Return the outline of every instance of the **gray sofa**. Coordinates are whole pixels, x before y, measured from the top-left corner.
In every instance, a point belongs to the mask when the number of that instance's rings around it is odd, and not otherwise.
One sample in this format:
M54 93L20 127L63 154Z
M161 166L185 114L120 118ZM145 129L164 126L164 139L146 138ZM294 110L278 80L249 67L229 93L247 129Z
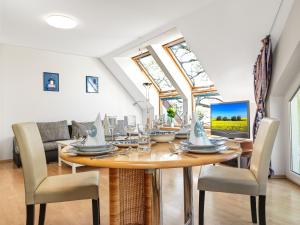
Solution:
M52 122L41 122L37 123L42 139L45 152L46 158L47 163L54 162L58 161L58 146L56 141L63 140L67 140L72 137L76 137L85 136L88 128L92 123L89 122L85 123L80 123L72 120L72 125L68 125L67 121L65 119L64 121ZM21 162L20 158L19 151L15 138L14 137L13 144L13 159L16 165L19 167L21 166Z
M58 162L58 146L56 141L63 140L67 140L72 138L76 138L83 137L87 135L87 130L92 126L93 122L80 122L72 121L72 125L68 125L67 121L65 119L64 121L52 122L38 122L37 125L39 129L43 143L47 163L54 162ZM15 138L13 140L13 160L18 167L20 167L21 163L19 151ZM115 134L122 135L126 134L124 130L124 120L119 120L116 128L114 131Z
M72 132L72 127L68 125L67 121L65 119L64 121L52 122L47 122L37 123L41 136L42 139L45 152L46 158L47 163L52 162L54 162L58 160L58 147L56 141L61 140L66 140L70 139ZM16 165L19 167L21 166L21 162L20 157L18 146L16 142L16 139L14 137L13 144L13 159Z

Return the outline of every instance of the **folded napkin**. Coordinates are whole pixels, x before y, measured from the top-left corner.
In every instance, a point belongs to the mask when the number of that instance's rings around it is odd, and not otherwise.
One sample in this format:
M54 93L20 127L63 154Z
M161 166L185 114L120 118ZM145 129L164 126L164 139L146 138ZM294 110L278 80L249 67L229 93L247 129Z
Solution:
M204 130L202 122L199 119L196 115L194 115L192 121L191 127L191 131L189 141L193 145L212 145L212 144L208 138Z
M92 128L87 131L88 134L85 143L86 146L105 145L106 144L105 139L103 127L101 119L101 117L100 113L99 113L95 121L91 127Z

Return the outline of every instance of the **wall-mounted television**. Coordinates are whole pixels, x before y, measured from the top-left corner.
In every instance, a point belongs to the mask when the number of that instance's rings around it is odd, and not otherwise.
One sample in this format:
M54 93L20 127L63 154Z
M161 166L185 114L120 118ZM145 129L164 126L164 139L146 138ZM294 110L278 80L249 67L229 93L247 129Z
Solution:
M211 134L231 138L250 138L250 120L249 105L249 101L239 101L237 102L227 102L211 104Z

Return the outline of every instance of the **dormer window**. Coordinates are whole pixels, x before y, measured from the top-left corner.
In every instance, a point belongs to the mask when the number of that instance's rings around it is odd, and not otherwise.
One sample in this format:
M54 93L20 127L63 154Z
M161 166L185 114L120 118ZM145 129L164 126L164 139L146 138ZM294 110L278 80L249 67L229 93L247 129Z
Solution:
M205 87L205 88L213 86L213 83L208 76L203 67L199 61L196 56L190 49L187 45L186 41L182 40L184 39L180 39L178 40L170 43L164 46L171 56L183 74L187 79L193 89L196 88L200 88Z
M133 58L139 66L144 73L146 74L149 79L155 86L159 92L174 91L175 91L175 89L168 78L166 76L153 57L149 52L140 55Z

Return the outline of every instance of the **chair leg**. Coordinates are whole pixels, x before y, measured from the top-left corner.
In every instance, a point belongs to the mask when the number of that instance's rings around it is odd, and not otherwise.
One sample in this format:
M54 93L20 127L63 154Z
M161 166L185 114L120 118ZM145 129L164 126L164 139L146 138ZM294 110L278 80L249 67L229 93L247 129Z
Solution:
M45 220L46 208L46 204L40 204L40 208L39 219L39 225L44 225Z
M265 208L266 196L262 195L260 195L259 198L259 225L266 225L266 219Z
M99 213L100 215L99 211L100 213L99 208L99 199L95 200L93 198L92 202L92 206L93 218L93 225L99 225L100 223L100 218Z
M256 202L256 196L250 196L251 213L252 219L252 223L257 223L257 217Z
M100 201L99 198L97 202L98 208L98 216L99 220L98 218L99 221L99 225L100 225L100 217L101 219L100 214Z
M35 206L33 205L26 205L26 225L34 225L34 216Z
M204 225L204 213L205 197L205 191L201 190L199 192L199 225Z

